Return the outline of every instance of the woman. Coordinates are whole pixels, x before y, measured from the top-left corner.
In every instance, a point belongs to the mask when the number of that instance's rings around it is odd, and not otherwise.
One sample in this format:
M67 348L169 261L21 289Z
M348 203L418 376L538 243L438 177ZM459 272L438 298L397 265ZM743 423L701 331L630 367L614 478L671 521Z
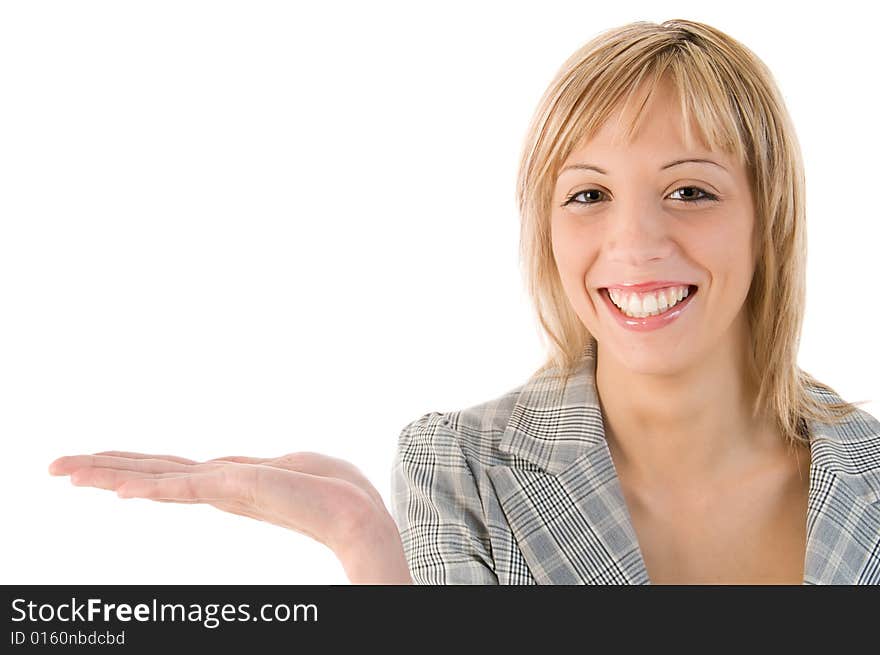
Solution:
M552 350L548 361L528 382L489 402L459 411L427 414L403 428L393 471L391 515L374 488L353 465L315 453L297 453L270 460L231 456L200 463L176 457L117 452L60 458L49 469L80 484L115 490L120 494L174 502L200 502L303 532L332 548L355 583L879 583L880 572L880 422L798 368L796 358L804 305L805 233L803 170L795 134L772 76L754 54L730 37L705 24L673 19L658 25L641 21L609 31L588 42L565 62L540 103L525 143L518 185L523 253L532 297Z

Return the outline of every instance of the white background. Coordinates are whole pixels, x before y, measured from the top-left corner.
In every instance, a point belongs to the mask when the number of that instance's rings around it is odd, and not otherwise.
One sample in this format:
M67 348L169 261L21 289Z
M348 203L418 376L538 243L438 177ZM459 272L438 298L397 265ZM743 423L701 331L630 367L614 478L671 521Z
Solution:
M361 468L388 501L391 461L401 427L426 412L457 410L495 397L523 383L545 354L520 276L514 184L522 138L540 95L566 57L598 32L634 20L694 19L715 25L754 50L773 70L797 127L807 167L809 232L808 302L800 366L880 416L876 292L878 239L875 23L858 4L800 5L793 14L770 3L643 2L421 3L167 2L3 2L0 16L0 435L3 444L1 583L222 583L347 584L333 552L302 534L202 506L119 499L113 492L70 485L69 478L48 476L47 466L56 456L117 449L204 459L234 454L268 456L309 449L348 459Z

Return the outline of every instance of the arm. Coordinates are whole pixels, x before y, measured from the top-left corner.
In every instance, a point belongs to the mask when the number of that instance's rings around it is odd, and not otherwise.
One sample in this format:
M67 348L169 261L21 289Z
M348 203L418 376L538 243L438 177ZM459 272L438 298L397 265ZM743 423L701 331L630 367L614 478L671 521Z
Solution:
M398 528L413 581L420 584L498 584L490 549L488 530L483 519L482 505L475 480L455 434L444 422L441 413L431 412L407 425L401 433L392 469L391 496L391 511Z

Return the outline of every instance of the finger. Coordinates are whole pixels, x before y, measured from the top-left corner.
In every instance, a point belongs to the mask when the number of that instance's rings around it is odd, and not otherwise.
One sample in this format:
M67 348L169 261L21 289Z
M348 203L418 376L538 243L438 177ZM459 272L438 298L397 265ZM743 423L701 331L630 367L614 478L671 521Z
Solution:
M123 498L138 497L157 500L190 501L209 503L217 501L232 501L241 500L243 485L231 484L228 476L221 471L169 477L150 476L130 479L122 483L116 490L118 495Z
M330 477L345 479L355 483L361 483L367 479L350 463L344 460L313 452L305 451L270 458L264 458L241 456L228 456L206 460L210 462L223 461L251 464L265 464L315 476Z
M169 477L187 475L183 473L176 473L156 474L97 467L86 467L77 469L70 474L71 483L77 486L90 486L107 490L116 490L120 485L129 480L146 477Z
M206 461L210 462L217 461L225 461L238 463L255 464L263 464L273 460L271 458L263 458L240 456L227 456L225 457L216 458Z
M161 478L174 477L187 474L174 473L162 474L154 474L98 468L84 468L75 470L71 475L71 482L78 486L90 486L107 490L116 490L122 483L132 479L147 477L156 477ZM236 501L209 503L224 511L259 520L265 520L249 510L243 505ZM179 503L188 503L193 504L203 502L199 500L171 500L159 498L155 498L156 502Z
M366 476L355 466L346 460L311 451L302 451L273 458L259 458L240 456L229 456L207 461L226 461L253 464L262 464L310 475L344 480L358 487L368 494L378 506L384 506L384 500Z
M170 461L183 464L197 464L197 461L177 456L167 455L147 454L125 451L118 451L113 450L91 453L94 455L101 455L122 457L126 457L134 459L157 459Z
M61 457L50 463L49 472L54 475L66 475L79 468L90 467L112 468L153 473L157 473L191 471L193 466L197 465L183 464L166 460L145 458L136 458L96 455L79 455Z

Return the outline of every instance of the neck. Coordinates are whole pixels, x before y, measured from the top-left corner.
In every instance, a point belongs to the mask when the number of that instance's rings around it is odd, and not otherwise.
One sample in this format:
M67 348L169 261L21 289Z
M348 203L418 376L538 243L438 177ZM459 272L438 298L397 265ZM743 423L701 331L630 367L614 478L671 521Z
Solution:
M718 345L687 369L670 374L644 374L627 369L610 353L597 349L596 368L596 384L605 423L606 436L617 468L632 480L650 484L674 481L679 484L686 480L699 485L721 477L760 453L776 453L783 447L766 417L752 417L752 404L757 391L746 370L748 339L741 316Z

